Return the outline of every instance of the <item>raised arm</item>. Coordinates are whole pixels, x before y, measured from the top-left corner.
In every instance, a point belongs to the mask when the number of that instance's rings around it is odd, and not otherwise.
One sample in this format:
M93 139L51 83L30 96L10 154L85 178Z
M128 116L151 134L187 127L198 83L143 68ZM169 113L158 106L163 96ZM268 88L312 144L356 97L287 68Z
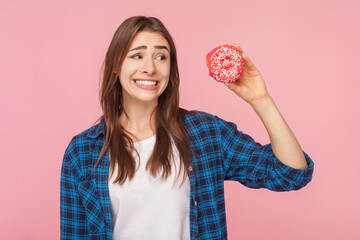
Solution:
M249 103L260 118L268 132L271 143L272 149L275 155L281 162L290 167L300 169L307 168L308 166L301 147L292 131L281 114L274 101L268 92L264 81L259 71L252 62L248 56L244 54L239 45L233 45L242 53L244 60L244 73L233 83L226 84L233 92Z

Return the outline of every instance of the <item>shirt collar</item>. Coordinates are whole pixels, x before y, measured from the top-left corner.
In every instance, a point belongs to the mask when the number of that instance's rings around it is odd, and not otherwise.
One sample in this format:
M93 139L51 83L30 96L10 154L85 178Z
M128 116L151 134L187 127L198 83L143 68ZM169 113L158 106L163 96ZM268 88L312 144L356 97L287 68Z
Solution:
M105 135L105 129L104 114L101 118L101 119L100 123L97 124L91 128L87 136L87 137L92 138L96 138L101 134Z

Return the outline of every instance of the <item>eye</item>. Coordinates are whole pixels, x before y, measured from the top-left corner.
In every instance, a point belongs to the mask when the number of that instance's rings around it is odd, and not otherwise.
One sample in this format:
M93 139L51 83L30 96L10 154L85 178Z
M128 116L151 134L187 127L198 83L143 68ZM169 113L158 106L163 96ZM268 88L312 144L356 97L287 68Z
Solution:
M134 59L140 59L141 57L141 55L140 54L137 54L132 56L130 57ZM138 58L138 57L139 57L140 58Z
M167 56L163 55L159 55L158 58L160 57L160 60L166 60L167 58Z

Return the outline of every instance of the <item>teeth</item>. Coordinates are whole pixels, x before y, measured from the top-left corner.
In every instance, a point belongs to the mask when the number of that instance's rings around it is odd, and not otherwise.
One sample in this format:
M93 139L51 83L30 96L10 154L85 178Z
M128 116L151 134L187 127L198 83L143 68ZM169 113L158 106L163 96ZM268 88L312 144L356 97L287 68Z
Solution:
M139 81L135 80L136 83L141 85L154 86L156 85L156 82L152 81Z

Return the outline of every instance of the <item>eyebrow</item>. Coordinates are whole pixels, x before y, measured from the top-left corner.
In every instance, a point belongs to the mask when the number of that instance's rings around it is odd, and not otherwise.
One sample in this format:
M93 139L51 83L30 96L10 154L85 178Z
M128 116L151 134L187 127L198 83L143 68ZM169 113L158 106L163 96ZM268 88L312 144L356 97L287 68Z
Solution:
M155 49L165 49L169 52L170 52L168 48L166 46L160 45L155 45L155 47L154 45ZM142 49L147 49L147 46L143 45L139 46L129 51L132 51Z

